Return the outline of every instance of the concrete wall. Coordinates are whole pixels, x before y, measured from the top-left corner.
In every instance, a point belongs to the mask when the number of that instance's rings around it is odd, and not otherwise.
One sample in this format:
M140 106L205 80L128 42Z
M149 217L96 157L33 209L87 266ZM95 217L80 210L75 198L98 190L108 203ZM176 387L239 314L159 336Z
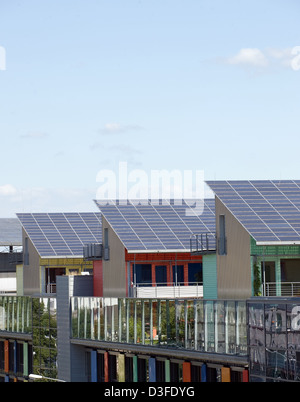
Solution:
M23 245L25 245L25 237L28 237L29 265L23 265L23 276L24 296L28 295L39 294L41 290L40 289L40 257L28 236L27 235L23 228L22 230L22 237Z
M120 240L110 226L107 221L103 218L102 223L102 227L103 233L102 237L104 240L104 229L108 227L108 232L110 256L108 261L103 260L103 297L126 297L127 282L126 277L125 249L123 245Z
M251 273L250 242L250 236L240 223L235 218L219 199L216 196L216 225L217 239L219 239L219 215L225 215L225 234L227 241L227 255L219 255L217 251L218 298L223 299L243 299L251 297L252 292Z
M72 324L70 313L70 297L75 296L84 296L89 297L93 296L93 276L59 276L57 279L57 332L58 374L58 379L60 379L68 382L87 381L87 377L85 375L85 349L70 344L71 322Z

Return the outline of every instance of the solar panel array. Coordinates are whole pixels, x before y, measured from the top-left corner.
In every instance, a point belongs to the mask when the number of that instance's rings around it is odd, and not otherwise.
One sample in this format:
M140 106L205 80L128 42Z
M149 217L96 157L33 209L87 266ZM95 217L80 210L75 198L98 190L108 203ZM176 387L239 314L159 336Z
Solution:
M100 213L19 213L17 215L24 229L41 257L72 257L77 256L79 257L83 255L83 246L88 243L102 242L102 219Z
M0 246L21 246L22 244L22 234L20 222L15 218L1 218L0 221Z
M214 234L215 228L214 199L208 199L204 201L204 206L202 214L198 216L194 214L188 217L186 213L188 206L184 201L177 202L157 201L158 202L145 201L139 204L135 201L127 201L125 206L123 201L109 202L98 200L95 201L104 217L109 223L128 251L153 251L176 250L190 250L190 238L192 233L212 233L211 237L211 244L215 242Z
M214 192L256 241L262 243L279 242L294 243L300 241L300 181L286 180L276 180L270 181L264 180L262 181L208 181L207 183Z

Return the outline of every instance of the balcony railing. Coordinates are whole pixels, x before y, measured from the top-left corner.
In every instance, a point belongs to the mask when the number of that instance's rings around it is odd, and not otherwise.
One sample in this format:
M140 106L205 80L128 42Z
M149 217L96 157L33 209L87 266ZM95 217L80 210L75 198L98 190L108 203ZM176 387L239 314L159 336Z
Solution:
M71 297L72 327L71 338L75 339L135 344L160 347L183 348L201 352L217 353L243 356L247 355L247 325L246 302L242 301L207 300L191 298L171 299L162 298L154 299L79 297Z
M46 293L49 294L56 294L56 283L49 283L48 285L47 283L46 289Z
M190 252L194 254L204 254L215 253L216 251L216 238L215 233L208 232L210 233L205 233L195 234L191 235L190 240Z
M291 297L295 296L299 297L300 295L300 282L268 282L263 285L263 295L267 297L274 296Z
M145 284L133 284L133 297L142 298L162 298L195 297L203 297L203 282L189 282L188 285L184 282L170 283L163 283L155 284L154 286L150 284L145 286Z

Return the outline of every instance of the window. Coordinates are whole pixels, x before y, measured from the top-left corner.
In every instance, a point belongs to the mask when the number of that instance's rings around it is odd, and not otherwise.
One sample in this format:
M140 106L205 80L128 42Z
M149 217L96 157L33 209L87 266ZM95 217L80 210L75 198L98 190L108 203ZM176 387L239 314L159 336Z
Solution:
M104 353L97 352L97 381L100 382L104 382L105 380L105 376L104 359Z
M87 379L88 382L92 381L91 380L91 352L88 350L86 350L85 353L85 375Z
M219 215L219 244L218 251L219 255L226 255L226 245L225 226L225 215Z
M125 356L125 381L128 382L133 382L133 358L130 356Z
M152 275L151 264L134 264L133 266L134 282L139 285L148 286L152 284Z
M203 282L202 263L189 263L188 266L188 278L189 284L202 283L204 283Z
M155 266L155 281L158 287L159 286L166 286L167 284L167 275L166 266Z
M146 382L148 379L148 360L144 358L140 358L139 356L137 363L138 369L138 382Z
M25 237L24 251L23 262L24 260L24 265L29 265L29 258L28 241L28 237Z
M112 354L109 354L109 382L117 382L117 360L116 355Z
M184 281L184 266L182 265L173 265L172 268L173 282L175 285L180 284L182 284Z
M24 370L24 350L23 343L16 343L16 345L15 345L17 349L16 352L17 356L16 363L17 363L16 372L17 374L22 375Z
M108 228L104 228L104 260L109 260L109 243Z
M165 382L165 362L164 360L160 360L156 359L156 381L159 382Z
M191 381L194 382L201 382L201 366L197 364L193 364L192 362L191 367Z

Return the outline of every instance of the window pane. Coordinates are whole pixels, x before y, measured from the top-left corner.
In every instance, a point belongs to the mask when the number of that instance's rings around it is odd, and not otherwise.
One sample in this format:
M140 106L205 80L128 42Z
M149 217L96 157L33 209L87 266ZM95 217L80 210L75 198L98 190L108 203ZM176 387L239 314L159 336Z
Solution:
M202 267L202 263L189 263L188 266L188 278L189 284L196 283L202 283L203 281Z
M208 352L214 352L215 350L215 332L214 311L214 305L212 301L206 301L205 304L205 351Z
M215 313L216 333L216 341L217 339L216 348L216 352L219 353L225 353L225 311L224 302L216 302L215 305Z
M227 302L226 307L226 353L233 354L237 353L236 352L236 313L235 302Z

